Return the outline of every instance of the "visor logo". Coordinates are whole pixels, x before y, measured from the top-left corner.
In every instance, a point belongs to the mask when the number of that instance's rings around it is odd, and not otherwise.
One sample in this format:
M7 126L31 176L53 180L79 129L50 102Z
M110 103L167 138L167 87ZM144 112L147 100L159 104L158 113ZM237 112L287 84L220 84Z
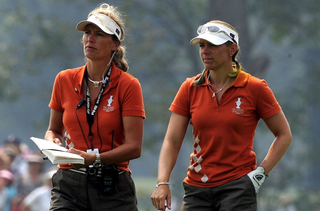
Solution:
M116 28L116 32L119 36L120 32L118 28Z

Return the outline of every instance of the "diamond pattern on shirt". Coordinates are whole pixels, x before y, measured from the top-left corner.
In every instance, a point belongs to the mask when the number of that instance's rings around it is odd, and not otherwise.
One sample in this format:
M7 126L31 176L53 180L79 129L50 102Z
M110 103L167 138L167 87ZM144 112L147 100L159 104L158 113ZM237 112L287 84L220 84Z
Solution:
M197 136L195 139L194 137L194 143L193 148L194 152L190 155L190 160L191 164L188 168L189 171L194 171L199 174L201 174L200 172L202 169L201 162L203 161L203 157L202 159L201 154L198 158L197 155L198 154L201 152L200 140ZM204 174L201 179L202 182L205 183L208 181L208 176L205 174Z

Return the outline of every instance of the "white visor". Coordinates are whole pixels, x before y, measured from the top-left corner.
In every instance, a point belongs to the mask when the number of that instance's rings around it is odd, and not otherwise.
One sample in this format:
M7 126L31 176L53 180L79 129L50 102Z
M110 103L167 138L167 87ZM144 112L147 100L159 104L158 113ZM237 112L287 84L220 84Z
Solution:
M87 25L89 24L93 24L97 26L104 32L111 35L115 35L118 39L120 42L121 38L121 30L119 26L113 19L106 15L102 14L98 13L100 14L93 14L86 20L79 22L76 27L79 31L84 31Z
M233 30L221 24L213 23L208 23L199 27L197 31L198 32L198 36L194 38L190 41L191 45L194 45L199 43L201 39L203 39L215 45L221 45L227 42L228 41L230 41L239 45L239 38L237 33ZM217 29L215 30L209 31L211 30L209 29Z

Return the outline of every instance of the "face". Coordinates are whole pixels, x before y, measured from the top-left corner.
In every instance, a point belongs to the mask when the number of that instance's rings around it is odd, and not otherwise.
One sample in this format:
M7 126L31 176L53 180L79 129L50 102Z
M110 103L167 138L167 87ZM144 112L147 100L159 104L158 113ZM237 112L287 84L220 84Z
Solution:
M93 61L104 60L108 60L111 56L112 51L116 50L119 46L119 42L112 39L112 35L107 34L100 29L100 28L95 25L91 24L90 24L88 25L87 25L83 35L83 39L84 55L89 59Z
M30 162L28 163L29 165L29 169L33 171L41 171L43 167L43 164L42 163L34 162Z
M212 70L216 70L220 69L224 67L230 67L232 60L233 59L229 56L234 54L232 52L229 45L228 47L226 44L219 45L215 45L205 40L201 39L199 43L199 50L200 56L204 65L206 69Z
M0 178L0 191L3 187L7 186L10 182L11 181L5 178Z

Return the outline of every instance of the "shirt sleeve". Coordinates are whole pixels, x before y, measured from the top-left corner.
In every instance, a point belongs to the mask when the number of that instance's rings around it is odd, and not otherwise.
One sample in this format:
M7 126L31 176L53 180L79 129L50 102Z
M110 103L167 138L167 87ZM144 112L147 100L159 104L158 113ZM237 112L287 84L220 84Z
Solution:
M261 86L259 90L258 96L257 109L259 116L263 119L269 118L270 117L278 113L281 109L281 108L274 95L272 91L265 80L262 80Z
M51 100L49 104L49 107L54 110L61 112L63 112L63 110L61 102L61 93L60 76L60 72L56 77L54 83L52 93Z
M137 116L145 118L145 113L143 100L143 96L141 86L138 80L139 79L133 78L125 89L122 99L123 99L122 104L122 116Z
M191 117L190 112L189 96L190 90L190 83L188 79L180 86L180 87L169 109L171 111L178 114L186 117L189 118Z

